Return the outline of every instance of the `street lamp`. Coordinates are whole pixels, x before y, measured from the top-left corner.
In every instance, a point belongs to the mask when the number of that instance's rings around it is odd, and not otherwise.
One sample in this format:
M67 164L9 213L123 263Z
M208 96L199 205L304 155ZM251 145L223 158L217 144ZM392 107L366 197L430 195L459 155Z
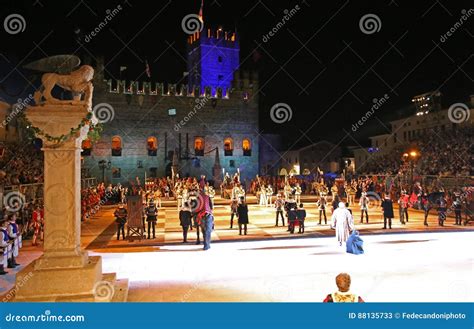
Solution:
M111 167L111 162L109 161L104 160L100 160L98 163L99 167L102 171L102 182L105 182L105 169L110 169Z

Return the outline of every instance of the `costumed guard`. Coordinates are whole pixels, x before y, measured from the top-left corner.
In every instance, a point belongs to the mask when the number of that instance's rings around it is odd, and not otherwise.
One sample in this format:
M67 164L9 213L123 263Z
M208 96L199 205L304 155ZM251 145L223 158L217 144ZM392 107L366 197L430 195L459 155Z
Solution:
M299 183L296 183L294 190L295 200L296 203L299 204L301 203L301 199L302 189Z
M36 208L33 212L32 217L32 224L34 231L33 239L32 241L32 245L34 246L38 245L37 241L38 237L42 242L44 238L44 211L38 204Z
M326 196L322 194L321 193L318 202L317 200L317 205L319 212L319 225L323 224L322 223L322 215L324 215L324 221L326 225L327 223L326 209L327 201Z
M349 274L345 273L340 273L336 278L336 284L338 288L338 291L327 295L323 302L327 303L340 302L358 302L360 303L365 301L359 296L350 292L351 278Z
M149 203L145 210L146 216L146 220L148 224L148 239L150 239L151 228L152 229L153 233L153 239L155 239L155 230L158 214L158 209L152 199Z
M279 216L281 216L282 224L282 226L285 226L285 222L283 212L283 208L285 203L281 195L282 194L278 194L277 199L276 199L274 204L276 211L276 222L275 226L278 226L278 220Z
M1 215L3 215L0 211L0 252L1 252L0 256L2 257L0 260L0 275L4 275L8 273L4 270L10 264L11 252L11 244L8 242L10 241L6 227L6 219Z
M268 184L268 185L265 192L266 194L266 205L267 207L271 207L272 201L272 197L274 192L272 187L271 184Z
M239 235L242 235L242 228L244 232L244 235L247 235L247 225L249 222L248 211L248 207L243 197L241 197L240 200L239 204L237 208L238 221L239 225Z
M338 208L334 210L331 220L331 228L335 229L336 238L340 246L347 241L350 231L354 230L353 218L351 214L343 202L339 202Z
M188 230L192 223L191 216L192 218L191 210L188 202L185 202L185 203L181 209L179 214L180 224L182 226L183 234L183 243L187 243L187 236Z
M360 223L363 223L363 217L365 212L366 218L367 225L369 220L368 209L370 201L371 200L367 197L367 193L366 192L362 192L359 202L361 212Z
M386 229L387 227L387 222L390 230L392 225L392 220L394 217L393 207L393 203L391 199L389 194L385 194L385 198L384 199L381 203L382 211L383 211L384 223L384 227L381 229Z
M11 247L11 254L7 268L13 268L20 265L21 264L16 263L16 258L19 254L19 237L18 226L16 223L16 216L15 214L12 214L8 215L8 220L6 226L7 232L9 239Z
M122 233L122 237L125 241L125 237L124 228L127 221L128 212L125 208L123 203L120 203L118 209L115 210L114 215L116 219L114 220L117 224L117 240L119 240L120 235L120 231ZM150 203L154 202L151 199Z
M356 254L354 255L362 254L364 253L363 246L363 241L360 237L358 231L354 230L353 230L346 243L346 249L347 253Z

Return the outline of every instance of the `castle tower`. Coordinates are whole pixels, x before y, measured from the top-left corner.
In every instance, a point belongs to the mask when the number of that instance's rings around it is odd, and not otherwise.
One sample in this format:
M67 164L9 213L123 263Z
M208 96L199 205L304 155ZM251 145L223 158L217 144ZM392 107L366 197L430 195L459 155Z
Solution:
M200 86L203 93L205 87L212 87L212 95L215 95L216 87L221 87L224 95L229 87L230 88L234 73L239 67L240 62L239 57L239 52L240 48L236 32L226 32L221 27L215 31L211 29L205 29L188 37L187 46L187 67L189 74L188 82L190 86Z

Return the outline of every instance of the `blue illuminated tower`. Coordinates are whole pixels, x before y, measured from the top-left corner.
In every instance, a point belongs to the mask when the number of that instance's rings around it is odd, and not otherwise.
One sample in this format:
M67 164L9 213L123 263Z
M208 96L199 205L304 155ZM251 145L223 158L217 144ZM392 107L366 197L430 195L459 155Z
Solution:
M212 87L212 95L215 95L216 87L222 87L224 96L228 88L230 88L233 77L233 73L239 68L239 44L236 32L225 32L220 28L215 31L207 28L188 37L188 43L187 68L189 73L188 82L190 86L200 86L202 91L207 87Z

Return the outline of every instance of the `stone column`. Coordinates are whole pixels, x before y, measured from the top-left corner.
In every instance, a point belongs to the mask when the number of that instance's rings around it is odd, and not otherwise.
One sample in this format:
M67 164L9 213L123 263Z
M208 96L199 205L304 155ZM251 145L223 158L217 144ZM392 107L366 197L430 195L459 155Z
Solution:
M81 249L80 233L81 229L80 203L81 191L81 165L80 161L81 143L90 128L86 125L75 135L60 143L53 142L43 139L44 163L44 208L45 212L44 241L44 254L19 272L16 278L17 283L15 294L15 301L92 301L97 300L97 289L109 296L98 296L102 300L112 300L117 293L116 288L115 274L102 275L102 262L99 256L89 257L87 251ZM29 107L26 112L27 118L33 125L51 136L68 135L72 128L76 128L86 116L91 109L86 105L67 105L49 104L40 106Z

